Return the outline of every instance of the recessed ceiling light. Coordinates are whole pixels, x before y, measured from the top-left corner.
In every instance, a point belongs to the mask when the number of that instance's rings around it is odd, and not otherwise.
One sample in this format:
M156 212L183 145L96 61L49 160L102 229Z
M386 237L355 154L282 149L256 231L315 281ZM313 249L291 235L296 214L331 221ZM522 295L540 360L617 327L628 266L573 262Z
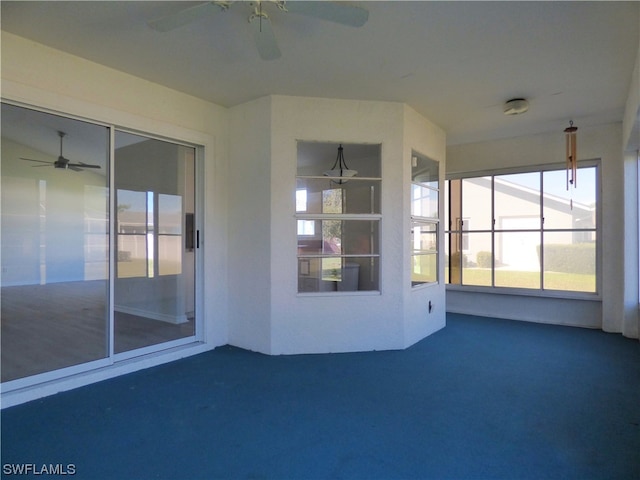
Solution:
M503 111L505 115L516 115L521 114L527 112L529 108L529 104L527 100L522 98L517 98L509 100L505 103L503 107Z

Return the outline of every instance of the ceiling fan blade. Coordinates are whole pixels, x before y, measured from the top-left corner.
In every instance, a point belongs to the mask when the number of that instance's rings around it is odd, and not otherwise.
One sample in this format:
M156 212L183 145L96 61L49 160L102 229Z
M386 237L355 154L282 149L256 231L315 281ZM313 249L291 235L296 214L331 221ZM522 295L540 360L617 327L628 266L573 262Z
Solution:
M52 165L54 164L54 162L48 161L39 160L27 158L20 157L21 160L35 162Z
M344 3L329 1L287 1L284 6L287 11L313 17L348 26L359 27L364 25L368 20L369 13L366 9Z
M69 168L74 167L79 167L80 169L87 168L99 169L102 168L98 165L91 164L87 164L82 162L78 163L68 163L67 165Z
M226 10L231 2L224 2L210 1L180 11L174 14L165 16L148 22L149 27L160 32L166 32L183 26L203 16L217 13Z
M281 54L272 27L271 23L268 17L264 15L260 16L255 16L250 19L250 24L252 28L254 40L260 57L264 60L274 60L280 58Z
M83 169L78 167L74 164L68 164L67 167L67 169L79 172L83 170Z

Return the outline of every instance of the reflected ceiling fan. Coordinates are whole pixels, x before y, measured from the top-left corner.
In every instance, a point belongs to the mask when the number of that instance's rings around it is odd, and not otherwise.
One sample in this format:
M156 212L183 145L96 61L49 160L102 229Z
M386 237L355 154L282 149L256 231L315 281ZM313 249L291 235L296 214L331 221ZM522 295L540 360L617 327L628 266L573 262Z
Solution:
M34 165L34 167L54 166L55 168L68 169L76 171L81 171L86 168L97 169L102 168L98 165L92 164L87 164L82 162L76 163L71 163L68 159L63 156L63 139L67 133L58 130L58 134L60 138L60 153L57 160L54 162L20 157L21 160L36 162L44 165Z
M260 57L264 60L274 60L280 57L281 53L274 34L269 15L263 10L263 6L268 4L275 5L280 11L300 14L348 26L359 27L367 22L369 13L366 9L344 3L329 1L313 1L259 0L249 2L219 1L211 1L194 6L164 17L148 22L149 26L155 30L165 32L181 27L205 15L211 15L226 11L235 3L248 3L252 10L248 20L252 28L254 40Z

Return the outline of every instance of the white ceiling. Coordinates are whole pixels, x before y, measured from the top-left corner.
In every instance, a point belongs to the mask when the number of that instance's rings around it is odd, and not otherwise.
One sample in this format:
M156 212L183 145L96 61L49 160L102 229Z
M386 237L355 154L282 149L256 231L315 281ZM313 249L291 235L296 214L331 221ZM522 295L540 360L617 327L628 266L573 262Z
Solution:
M170 32L161 33L149 28L146 22L203 2L73 2L1 1L2 29L111 67L228 107L268 94L278 94L405 102L447 131L448 145L562 130L572 118L578 127L621 121L639 43L640 2L479 2L372 1L353 3L369 10L369 20L362 28L354 28L277 10L274 5L266 5L283 56L275 61L261 61L254 46L247 20L251 9L247 2L237 2L226 12L205 17ZM503 116L502 103L515 96L530 99L530 111L520 116Z

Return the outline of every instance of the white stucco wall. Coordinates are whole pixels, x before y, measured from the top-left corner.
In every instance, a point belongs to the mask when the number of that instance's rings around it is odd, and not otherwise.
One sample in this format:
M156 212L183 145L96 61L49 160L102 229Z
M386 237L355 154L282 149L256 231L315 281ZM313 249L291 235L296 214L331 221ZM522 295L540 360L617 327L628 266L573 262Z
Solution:
M271 98L265 97L235 107L230 110L229 189L229 270L228 285L230 313L229 334L229 344L266 353L270 352L271 336L271 295L272 287L270 275L271 225L272 211L270 207L271 185L270 145L271 141Z
M143 359L136 363L129 362L115 365L13 393L3 391L2 398L3 407L178 358L224 344L228 342L227 267L227 195L227 154L228 114L226 109L202 100L62 52L2 31L1 42L1 93L3 99L21 104L34 106L65 114L204 146L204 172L199 179L204 195L204 210L200 219L205 228L201 233L203 261L201 272L204 277L203 303L199 307L204 319L204 344L192 349L173 351Z
M625 151L636 151L640 150L640 37L638 42L634 68L630 79L629 90L627 97L623 119L623 143ZM638 21L640 24L640 17Z
M596 127L578 128L578 160L601 159L601 185L600 200L602 204L601 243L602 244L601 301L566 299L550 299L536 297L463 292L451 290L447 291L447 307L449 311L549 323L601 328L606 331L621 332L623 315L623 282L624 262L623 255L624 235L623 195L624 179L622 141L622 123ZM557 132L488 142L452 146L447 149L447 173L478 172L511 167L563 163L564 147L564 135L561 130Z
M279 247L272 252L272 283L281 287L273 292L272 316L273 322L272 353L335 352L403 348L401 271L398 267L402 259L402 242L400 216L392 213L402 211L401 176L399 166L402 149L402 104L386 102L370 102L274 96L272 116L272 212L272 242ZM331 296L298 296L297 291L297 278L294 192L297 163L297 140L310 141L381 144L382 167L381 276L381 294L338 294ZM334 159L328 157L328 169Z
M444 292L442 288L424 289L412 308L406 307L409 297L408 222L410 153L413 148L444 162L445 140L443 131L400 103L356 101L282 96L276 95L231 108L231 130L230 183L233 191L242 191L246 198L231 194L230 207L230 249L235 271L230 274L231 305L238 305L243 313L233 308L230 341L268 354L285 354L360 351L403 348L444 326ZM297 141L341 143L381 144L382 169L381 276L380 292L357 292L316 295L298 294L295 200L297 161ZM437 314L427 315L427 297L440 307ZM255 219L260 228L252 228L249 219ZM328 169L335 158L327 158ZM411 133L403 132L408 124ZM267 110L271 118L265 119Z
M639 255L639 231L638 227L639 217L639 173L638 169L640 158L639 151L625 152L624 163L624 192L625 196L624 217L624 292L624 315L622 327L622 333L626 336L633 338L640 338L639 291L640 284L639 277L640 260Z

